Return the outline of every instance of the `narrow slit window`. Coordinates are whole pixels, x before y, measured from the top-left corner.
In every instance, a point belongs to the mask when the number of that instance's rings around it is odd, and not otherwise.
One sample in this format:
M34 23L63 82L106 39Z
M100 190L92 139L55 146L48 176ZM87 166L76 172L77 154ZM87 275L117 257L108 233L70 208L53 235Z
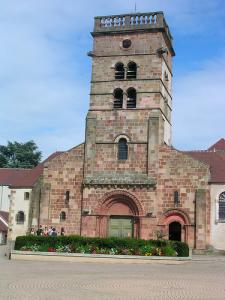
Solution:
M69 204L70 196L70 191L66 191L65 194L65 204Z
M136 79L137 73L137 66L135 62L130 62L129 64L128 62L127 69L127 79Z
M124 65L121 63L117 63L115 67L115 78L116 80L120 80L124 79L125 75Z
M125 138L121 138L118 143L118 159L121 160L127 160L128 158L128 149L127 140Z
M127 91L127 108L136 108L136 94L137 94L135 89L133 88L129 88Z
M118 88L119 89L114 90L114 107L115 109L119 109L123 107L123 90Z

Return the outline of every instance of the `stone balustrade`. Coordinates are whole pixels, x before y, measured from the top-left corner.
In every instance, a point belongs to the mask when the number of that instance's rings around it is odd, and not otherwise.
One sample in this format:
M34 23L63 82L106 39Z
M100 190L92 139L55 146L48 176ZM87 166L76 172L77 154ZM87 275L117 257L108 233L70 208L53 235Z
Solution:
M101 16L95 17L94 31L93 34L112 32L139 30L160 29L165 32L170 40L173 40L169 30L168 26L165 20L163 12L151 12L149 13L143 13L125 14L121 15Z

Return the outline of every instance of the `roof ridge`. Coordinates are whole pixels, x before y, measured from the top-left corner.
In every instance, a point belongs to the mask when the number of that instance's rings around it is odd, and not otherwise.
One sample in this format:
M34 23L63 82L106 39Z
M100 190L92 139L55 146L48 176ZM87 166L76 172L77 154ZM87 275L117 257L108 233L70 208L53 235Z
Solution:
M202 150L184 150L180 152L188 153L193 152L191 153L200 152L212 152L214 151Z
M0 168L1 171L1 169L6 170L31 170L34 168Z

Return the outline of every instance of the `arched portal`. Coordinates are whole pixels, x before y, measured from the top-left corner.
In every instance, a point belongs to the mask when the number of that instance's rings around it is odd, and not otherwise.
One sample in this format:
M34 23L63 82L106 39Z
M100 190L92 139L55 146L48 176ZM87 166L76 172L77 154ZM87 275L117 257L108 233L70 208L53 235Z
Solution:
M139 230L140 224L139 219L139 215L142 214L142 209L138 201L134 196L127 192L121 191L115 191L105 195L105 196L100 203L98 214L103 216L101 218L99 215L99 235L102 236L128 237L132 237L139 238Z
M169 240L177 241L181 241L181 224L179 222L175 221L176 222L171 222L169 225Z
M183 211L179 209L170 209L165 212L164 213L161 218L159 223L161 227L164 234L168 236L168 239L173 240L181 241L184 242L189 243L190 237L194 236L193 235L193 231L191 227L190 229L190 220L188 215Z

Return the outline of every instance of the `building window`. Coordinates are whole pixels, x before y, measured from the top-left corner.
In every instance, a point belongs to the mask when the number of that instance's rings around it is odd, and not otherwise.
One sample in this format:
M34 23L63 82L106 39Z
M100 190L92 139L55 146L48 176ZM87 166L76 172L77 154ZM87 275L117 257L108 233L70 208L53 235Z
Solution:
M222 192L219 196L219 220L221 220L225 221L225 192Z
M129 62L127 66L127 79L136 79L137 71L137 66L135 62Z
M24 224L25 220L25 215L23 211L19 211L16 216L16 223L19 224Z
M127 108L136 108L136 90L133 88L129 88L127 91Z
M125 73L124 67L123 63L117 63L115 67L115 78L116 80L120 80L124 79Z
M29 200L30 198L30 193L29 192L25 192L24 195L24 200Z
M121 160L127 160L128 156L128 149L127 140L125 138L121 138L118 143L118 159Z
M166 71L164 73L164 79L165 81L169 81L169 77Z
M174 206L178 206L180 202L179 197L179 192L178 191L174 191Z
M115 89L114 92L114 108L119 109L123 107L123 90L119 88L117 89Z
M66 219L66 214L63 210L60 214L60 221L65 221Z
M70 195L70 191L66 191L65 194L65 204L69 204Z

